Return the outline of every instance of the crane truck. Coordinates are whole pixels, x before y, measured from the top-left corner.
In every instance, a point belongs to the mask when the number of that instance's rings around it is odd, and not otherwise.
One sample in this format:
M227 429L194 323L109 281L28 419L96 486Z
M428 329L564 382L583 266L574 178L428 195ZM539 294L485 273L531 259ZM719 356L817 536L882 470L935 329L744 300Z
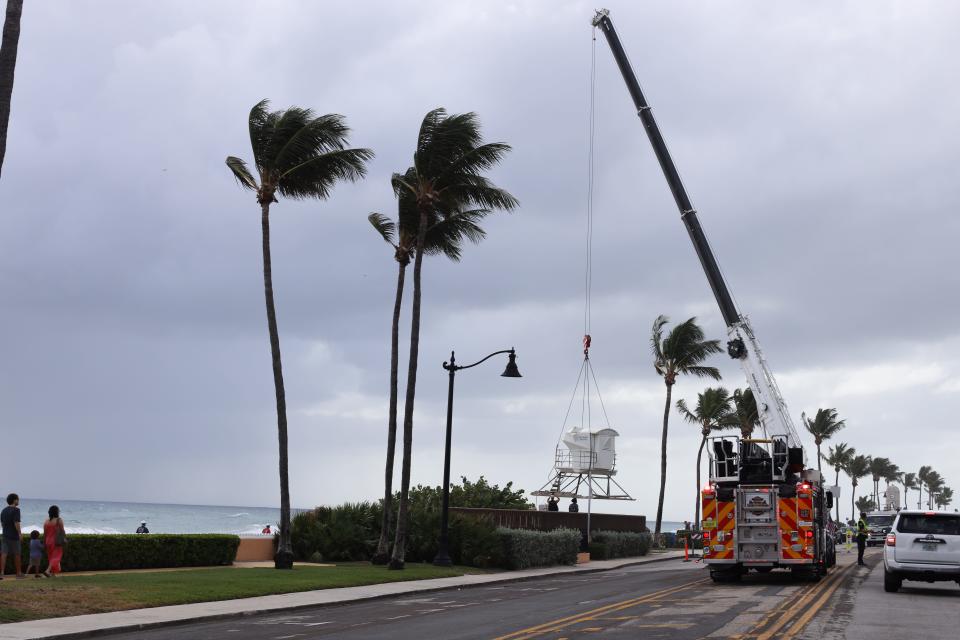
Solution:
M591 23L604 34L662 170L727 327L727 353L740 364L755 399L763 437L720 436L709 439L709 479L701 492L702 508L703 562L709 566L711 578L717 582L735 582L750 569L763 573L779 568L791 570L796 577L818 581L836 562L830 519L833 497L818 470L806 468L806 457L797 430L748 318L738 311L652 112L643 93L606 8L601 9Z

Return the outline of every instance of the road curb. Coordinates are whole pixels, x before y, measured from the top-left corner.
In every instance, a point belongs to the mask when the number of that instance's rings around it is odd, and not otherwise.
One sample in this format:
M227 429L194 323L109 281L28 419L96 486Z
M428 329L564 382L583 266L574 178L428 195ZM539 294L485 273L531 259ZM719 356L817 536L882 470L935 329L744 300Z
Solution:
M625 568L674 560L683 561L682 556L672 556L648 559L644 557L635 561L628 561L614 567L587 567L547 574L518 576L509 576L484 582L459 585L431 586L402 593L389 593L373 595L335 602L300 604L287 606L259 608L236 612L192 616L174 620L134 623L106 628L33 636L15 636L19 640L29 637L33 640L59 639L64 640L107 636L133 632L159 629L206 622L217 622L232 619L239 619L258 615L351 605L360 602L366 602L455 589L462 590L501 584L516 583L552 577L556 575L579 575L613 571ZM4 625L0 625L0 640L14 637L4 635L3 630Z

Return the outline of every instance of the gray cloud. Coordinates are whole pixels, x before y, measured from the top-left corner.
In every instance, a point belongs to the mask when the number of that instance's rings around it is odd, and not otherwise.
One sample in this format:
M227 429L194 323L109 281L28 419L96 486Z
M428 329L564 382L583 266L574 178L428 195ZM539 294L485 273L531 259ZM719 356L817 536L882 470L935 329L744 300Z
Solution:
M244 121L251 104L267 96L277 108L298 104L347 115L355 142L378 152L366 182L340 186L328 203L279 203L274 214L275 281L290 403L294 503L374 498L381 482L390 316L395 269L391 254L363 220L369 211L394 212L388 176L409 164L419 120L430 107L478 111L488 137L515 147L494 178L521 198L522 211L488 221L489 240L465 251L463 263L427 262L414 481L438 483L446 377L440 365L453 347L464 361L515 344L524 379L500 380L497 362L462 374L457 395L454 471L534 488L544 480L580 363L591 4L578 3L192 3L77 2L31 6L24 19L7 158L0 190L5 227L0 236L0 333L6 337L0 380L0 419L18 443L40 440L58 474L43 473L28 456L15 456L4 469L24 496L270 504L276 501L274 416L260 274L258 210L221 164L227 154L250 156ZM795 414L835 405L850 424L841 439L911 469L929 463L956 482L960 466L944 452L960 387L956 251L958 103L956 9L945 4L851 3L793 6L613 3L614 18L743 311L751 315ZM653 514L663 388L648 362L648 329L655 315L696 316L719 338L723 325L604 41L597 47L598 121L593 323L594 361L612 424L621 431L621 482L641 499L628 509ZM697 433L674 417L667 516L689 518ZM719 358L728 387L743 385L737 368ZM692 399L703 383L683 379L675 394Z

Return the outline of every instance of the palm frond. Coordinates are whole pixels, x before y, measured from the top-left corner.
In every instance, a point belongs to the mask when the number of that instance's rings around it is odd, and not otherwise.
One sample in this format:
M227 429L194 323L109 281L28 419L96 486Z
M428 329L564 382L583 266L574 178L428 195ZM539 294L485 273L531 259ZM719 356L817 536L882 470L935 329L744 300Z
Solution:
M269 111L269 100L263 99L252 107L248 119L248 125L250 140L254 158L254 166L259 170L263 165L263 158L267 151L267 145L272 129L269 125L271 114Z
M330 192L335 183L342 180L355 181L363 177L366 172L366 164L373 156L373 152L367 149L342 149L321 154L288 169L278 177L278 191L281 195L295 199L311 197L323 199L329 197Z
M230 168L236 180L244 187L256 191L258 188L258 184L248 169L245 162L240 158L229 155L226 159L226 165Z
M271 161L279 173L283 173L290 168L299 165L320 154L345 148L348 135L350 131L345 122L343 116L336 114L329 114L307 120L285 141L277 141L283 143Z
M368 215L368 220L373 227L387 243L396 248L395 238L396 234L396 224L386 216L375 212Z
M693 375L697 377L704 378L708 377L717 380L721 379L720 371L715 367L702 366L698 365L696 366L684 367L682 370L683 373Z
M659 315L655 320L652 327L651 338L651 349L656 363L665 361L665 357L662 350L663 336L663 327L669 322L669 318L664 315Z

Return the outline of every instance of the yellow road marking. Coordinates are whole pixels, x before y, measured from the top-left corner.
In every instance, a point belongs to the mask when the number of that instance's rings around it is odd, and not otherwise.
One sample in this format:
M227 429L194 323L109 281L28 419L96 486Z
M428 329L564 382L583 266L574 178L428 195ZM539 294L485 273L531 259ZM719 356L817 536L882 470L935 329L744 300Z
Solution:
M854 565L850 565L837 572L822 583L814 586L796 601L788 605L792 611L787 615L782 616L770 627L760 634L756 636L757 640L770 640L776 632L790 622L793 617L791 614L804 609L808 605L820 594L841 583L846 574ZM816 614L816 609L813 609L813 613ZM809 611L804 613L805 616Z
M787 631L784 637L785 640L790 639L805 627L810 621L823 607L829 599L842 583L842 578L828 587L815 604L794 623Z
M532 637L550 631L556 631L579 622L587 621L600 614L621 610L681 591L699 584L705 584L707 580L701 579L673 587L668 588L628 600L615 603L553 621L536 625L495 638L495 640L513 640L519 638Z

